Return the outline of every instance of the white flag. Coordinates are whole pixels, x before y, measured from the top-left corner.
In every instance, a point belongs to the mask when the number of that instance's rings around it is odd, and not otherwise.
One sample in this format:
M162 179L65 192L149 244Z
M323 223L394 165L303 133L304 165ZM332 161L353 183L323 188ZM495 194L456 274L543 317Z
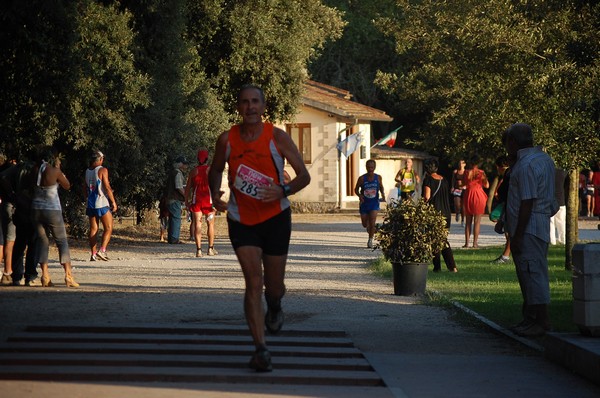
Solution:
M362 132L358 132L358 133L348 136L343 140L337 144L337 149L347 157L348 157L358 149L362 141Z

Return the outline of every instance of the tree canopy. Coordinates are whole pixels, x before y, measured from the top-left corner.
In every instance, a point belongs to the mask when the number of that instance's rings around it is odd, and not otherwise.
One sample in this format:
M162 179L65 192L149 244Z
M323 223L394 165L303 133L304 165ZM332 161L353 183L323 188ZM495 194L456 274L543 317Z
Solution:
M577 240L577 177L580 169L589 166L594 157L600 157L600 3L594 0L463 0L449 1L427 0L396 0L392 11L386 1L381 14L367 6L361 8L370 15L349 16L349 20L367 21L371 15L374 21L360 32L369 32L369 38L377 37L373 27L394 43L394 57L383 53L377 66L373 83L384 97L380 103L390 104L385 110L404 126L395 146L411 146L452 161L467 159L476 154L486 160L489 167L496 157L505 153L501 143L502 132L514 122L526 122L533 127L537 145L543 145L559 166L568 171L570 178L567 249L571 248ZM343 39L331 48L336 53L352 52L356 42ZM355 10L356 2L352 0L329 0L329 3L345 4L349 14ZM570 250L567 251L566 267L571 266ZM363 53L370 52L368 47L362 49Z
M397 52L403 60L395 69L380 70L374 83L401 104L399 108L410 114L425 115L423 122L414 127L414 142L435 153L452 153L458 157L477 152L491 159L501 152L500 133L515 121L527 122L533 126L538 144L544 145L560 166L566 169L578 168L590 161L597 152L600 145L599 129L600 89L600 3L593 1L498 0L493 2L481 0L447 1L424 0L420 1L398 0L399 13L394 17L381 17L377 24L386 35L394 38Z
M105 152L118 200L141 209L150 207L158 197L173 158L182 154L192 158L199 147L212 147L215 137L236 120L234 96L240 84L250 82L263 86L268 99L267 117L273 120L294 119L304 82L308 77L349 90L360 102L383 109L404 126L396 143L456 159L476 152L490 161L501 153L500 133L516 120L532 124L538 143L543 144L561 167L572 171L589 164L600 148L600 3L592 0L458 0L454 1L412 0L359 1L355 0L203 0L83 0L76 2L61 0L6 1L0 4L0 47L5 55L0 61L0 149L11 157L24 158L39 144L53 145L63 153L67 174L77 187L90 150L97 147ZM73 204L81 199L73 193Z
M118 202L141 209L151 207L162 191L166 173L175 157L182 154L192 158L199 147L212 147L216 136L236 119L234 101L237 88L243 83L251 82L262 86L269 100L268 116L273 119L291 118L296 113L308 64L327 40L340 36L343 26L340 12L324 5L318 0L248 0L244 1L220 0L193 1L189 0L96 1L36 0L25 2L10 0L0 5L0 45L5 55L0 61L0 79L3 89L0 93L0 150L12 158L25 159L40 145L52 145L62 152L66 174L76 186L80 184L89 153L93 148L104 151ZM69 208L80 202L81 189L66 200Z

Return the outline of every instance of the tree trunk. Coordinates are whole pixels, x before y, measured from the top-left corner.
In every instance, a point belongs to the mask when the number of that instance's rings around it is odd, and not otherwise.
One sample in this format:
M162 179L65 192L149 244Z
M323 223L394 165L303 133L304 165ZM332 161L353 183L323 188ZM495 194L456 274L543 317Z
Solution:
M573 246L578 243L578 227L579 205L579 194L578 190L579 178L579 173L578 169L569 169L568 180L569 182L568 187L566 209L567 207L566 224L566 235L565 258L565 270L573 270L572 255Z

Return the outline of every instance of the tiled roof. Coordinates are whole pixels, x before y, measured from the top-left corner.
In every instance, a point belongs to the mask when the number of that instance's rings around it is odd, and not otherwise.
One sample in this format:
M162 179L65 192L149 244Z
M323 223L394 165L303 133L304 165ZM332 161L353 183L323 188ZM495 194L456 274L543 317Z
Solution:
M410 149L398 148L394 147L390 148L385 145L376 145L371 148L370 152L373 159L404 159L409 158L422 160L427 159L434 157L425 152Z
M302 100L303 105L312 107L352 121L356 120L375 121L391 121L394 119L383 111L364 105L351 100L352 96L348 91L310 80L304 84L305 91Z

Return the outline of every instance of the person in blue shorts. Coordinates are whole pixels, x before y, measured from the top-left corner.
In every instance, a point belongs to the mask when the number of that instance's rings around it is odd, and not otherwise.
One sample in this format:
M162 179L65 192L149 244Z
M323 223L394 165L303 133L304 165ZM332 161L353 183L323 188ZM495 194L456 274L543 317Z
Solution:
M373 238L376 228L376 221L378 212L380 209L380 200L385 202L385 193L381 175L375 174L376 164L374 160L371 159L366 162L367 173L359 177L356 183L354 191L359 198L360 203L359 210L362 224L367 230L369 238L368 237L367 248L373 248ZM379 194L381 192L381 198Z
M113 226L113 213L117 211L117 206L109 180L108 171L103 165L105 157L101 151L93 151L90 157L89 167L86 171L85 176L85 192L87 199L86 215L88 216L90 224L89 237L89 242L91 253L90 261L96 261L98 258L104 261L108 261L108 256L106 252L107 247L112 234ZM98 235L100 222L102 223L103 229L103 234L100 249L97 250Z

